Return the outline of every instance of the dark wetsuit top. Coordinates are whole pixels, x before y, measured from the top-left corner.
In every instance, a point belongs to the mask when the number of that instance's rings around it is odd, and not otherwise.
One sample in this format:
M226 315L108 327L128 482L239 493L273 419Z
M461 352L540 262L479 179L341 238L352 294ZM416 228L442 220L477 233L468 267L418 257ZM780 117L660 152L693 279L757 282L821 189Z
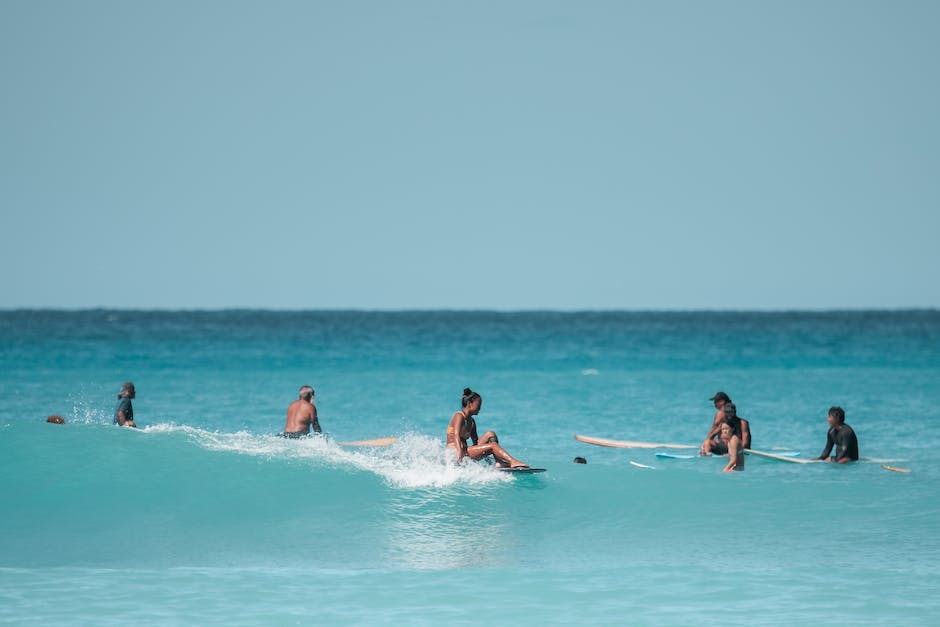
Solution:
M852 428L846 424L842 424L838 429L832 427L828 430L826 447L819 458L828 458L834 445L836 450L835 454L836 462L846 457L853 461L857 461L859 458L857 438Z
M120 397L118 405L115 411L114 420L114 424L119 424L118 415L122 410L126 421L133 421L133 410L131 400L129 397Z

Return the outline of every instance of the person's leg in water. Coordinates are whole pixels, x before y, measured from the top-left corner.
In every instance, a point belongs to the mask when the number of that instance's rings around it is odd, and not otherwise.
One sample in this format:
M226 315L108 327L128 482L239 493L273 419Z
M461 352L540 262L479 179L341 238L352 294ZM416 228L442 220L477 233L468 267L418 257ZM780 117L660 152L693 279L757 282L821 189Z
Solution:
M467 452L470 457L477 461L489 455L493 455L499 464L511 467L527 467L529 465L514 458L496 442L491 440L484 444L479 444L468 447Z
M479 439L477 444L480 445L490 443L498 443L498 439L497 434L491 430L484 433Z
M713 455L720 456L728 455L728 450L727 443L719 439L713 439L706 442L700 450L698 455L709 456Z

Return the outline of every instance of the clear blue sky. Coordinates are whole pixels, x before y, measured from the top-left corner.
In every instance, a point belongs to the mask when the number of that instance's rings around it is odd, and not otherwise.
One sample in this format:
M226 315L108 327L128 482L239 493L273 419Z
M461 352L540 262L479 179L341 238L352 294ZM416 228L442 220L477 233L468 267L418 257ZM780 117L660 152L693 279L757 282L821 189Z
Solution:
M0 307L648 309L779 309L939 307L940 299L940 2L836 1L534 2L82 1L3 0L0 7Z

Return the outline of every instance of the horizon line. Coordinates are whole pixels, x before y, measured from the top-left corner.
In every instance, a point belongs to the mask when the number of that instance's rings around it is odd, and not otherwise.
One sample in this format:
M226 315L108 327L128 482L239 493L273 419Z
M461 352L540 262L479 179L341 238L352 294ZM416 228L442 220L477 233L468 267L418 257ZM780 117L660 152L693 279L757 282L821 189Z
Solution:
M940 308L930 306L869 308L865 307L821 308L636 308L509 308L504 309L488 308L457 308L443 307L439 308L379 307L269 308L236 306L232 307L196 307L190 308L156 307L149 308L108 306L104 307L0 307L0 313L26 313L30 312L67 313L117 312L122 313L233 313L242 312L275 313L461 313L518 314L551 313L563 314L616 313L646 314L651 313L703 313L726 314L752 313L759 314L803 313L931 313L940 312Z

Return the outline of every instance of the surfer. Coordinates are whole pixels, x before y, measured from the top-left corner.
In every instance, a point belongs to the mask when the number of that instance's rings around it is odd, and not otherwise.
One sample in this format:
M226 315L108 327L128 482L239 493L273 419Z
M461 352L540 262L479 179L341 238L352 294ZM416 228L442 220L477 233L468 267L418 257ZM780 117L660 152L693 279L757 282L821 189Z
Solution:
M318 420L317 409L313 399L315 392L311 386L305 385L299 389L299 399L291 403L288 408L286 423L282 437L293 439L300 438L310 434L311 427L316 434L322 433Z
M720 437L726 444L728 451L729 460L728 464L724 467L723 472L738 471L743 471L745 462L744 449L740 433L740 422L730 417L726 417L720 426Z
M719 437L722 422L726 416L726 406L730 405L732 409L736 409L729 396L724 392L718 391L711 399L716 410L712 426L701 446L699 454L706 456L714 454L725 455L728 451L724 443ZM751 448L751 435L748 421L736 415L736 410L734 416L740 423L740 434L744 448Z
M115 411L114 424L121 426L136 428L136 423L134 422L133 415L132 399L136 397L135 387L132 382L123 382L121 391L117 397L119 402Z
M515 459L504 449L499 445L496 433L492 431L488 431L479 438L474 417L481 410L482 400L481 396L469 388L465 388L462 397L462 410L455 413L450 420L447 429L446 443L447 447L455 450L457 463L460 463L465 456L477 461L491 455L496 459L498 465L512 467L528 467L528 464ZM473 444L468 446L466 440L471 439Z
M829 409L827 421L830 426L827 436L826 447L818 459L831 461L842 464L859 459L857 436L851 427L845 423L845 412L841 407L835 406ZM835 455L830 457L833 446L835 446Z

